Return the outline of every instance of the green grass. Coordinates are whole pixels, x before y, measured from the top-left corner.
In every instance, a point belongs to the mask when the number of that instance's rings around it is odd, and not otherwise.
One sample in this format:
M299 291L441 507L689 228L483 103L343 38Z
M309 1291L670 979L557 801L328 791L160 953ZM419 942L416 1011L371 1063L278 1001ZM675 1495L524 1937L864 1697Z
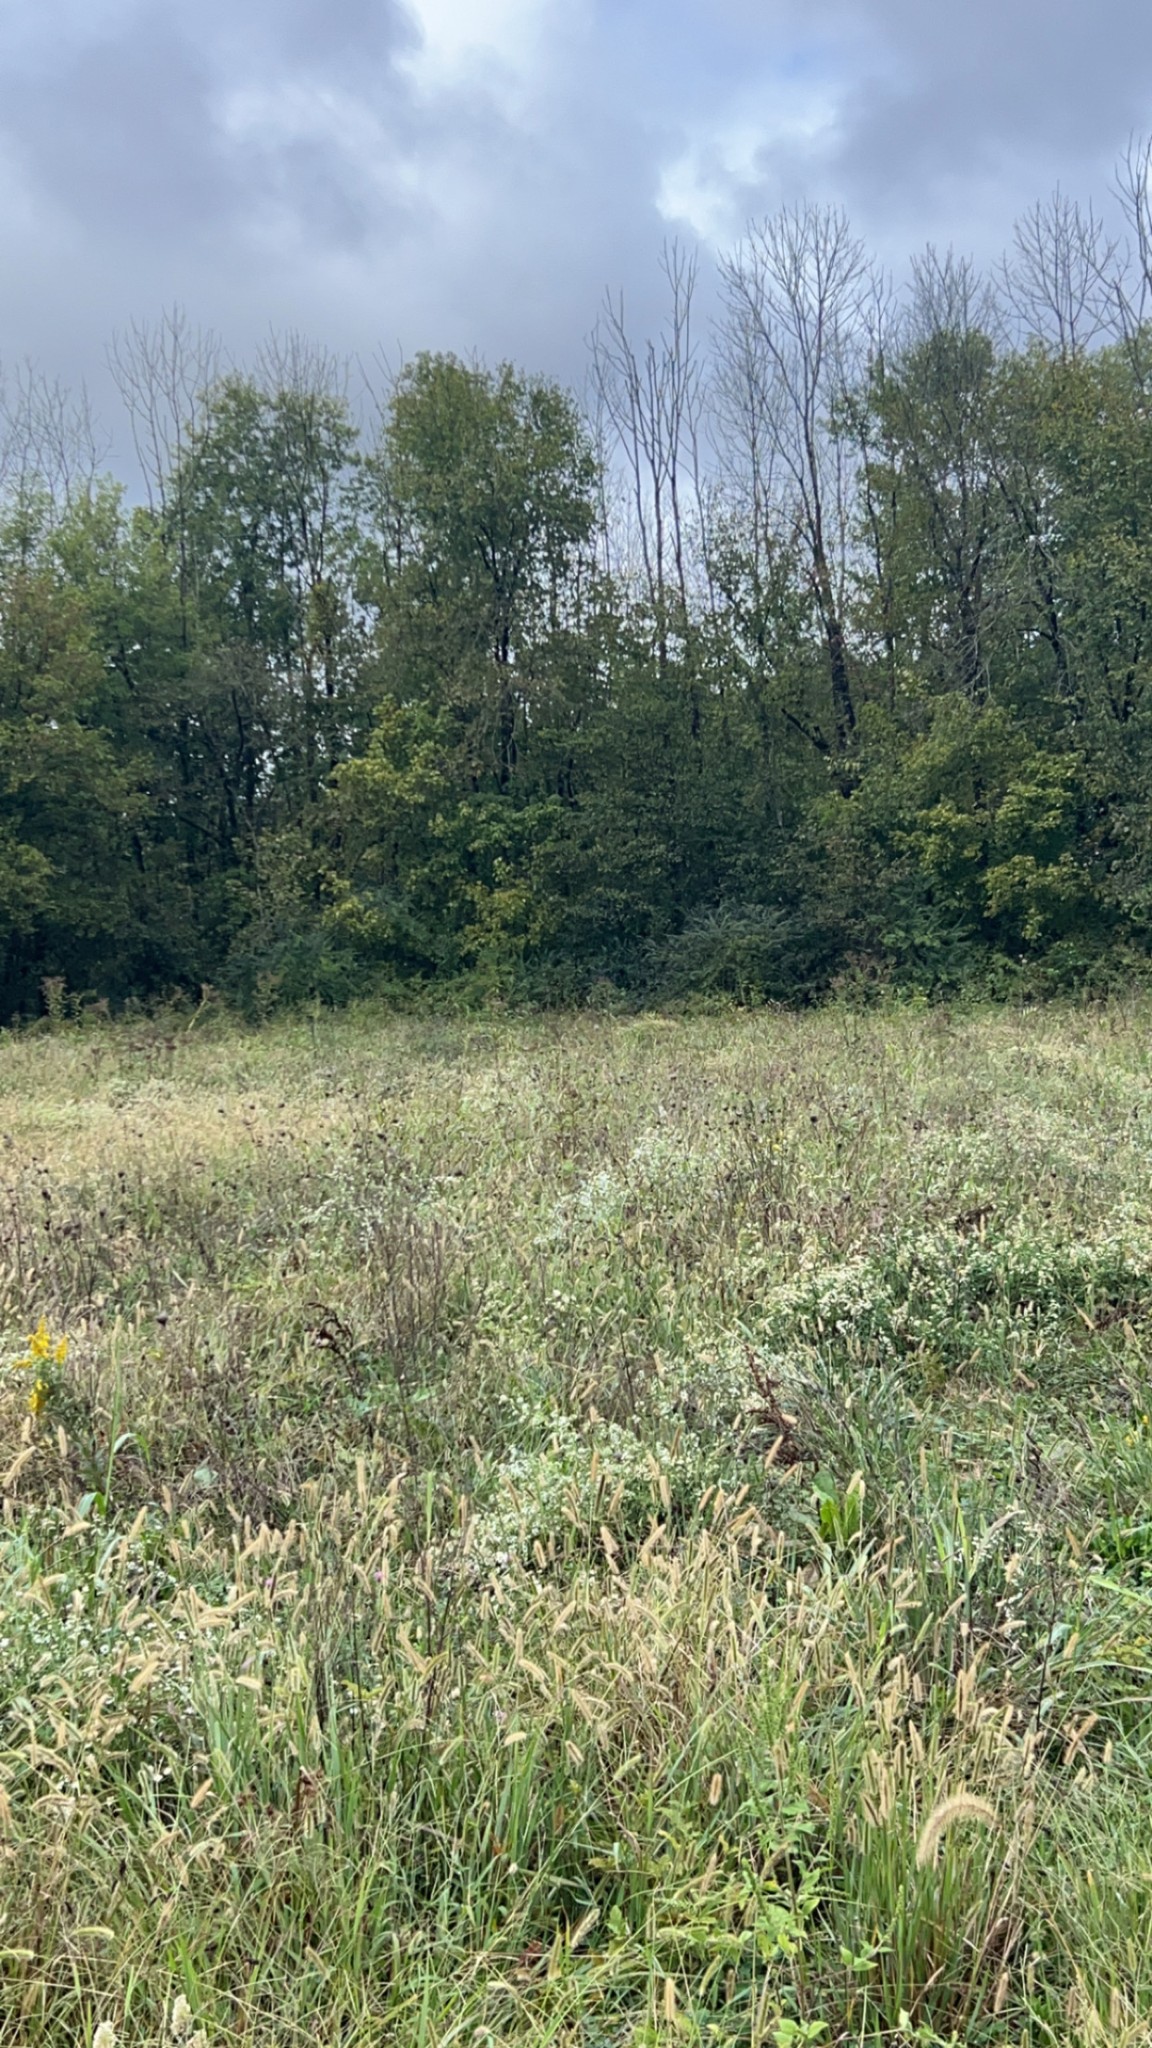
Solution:
M241 1031L213 1018L27 1033L0 1041L0 1634L0 2042L86 2048L102 2022L129 2048L169 2044L178 1995L207 2043L599 2048L800 2043L1138 2044L1152 2042L1152 1007L1089 1010L424 1021L366 1011ZM42 1412L28 1414L27 1337L41 1321L68 1354L41 1364Z

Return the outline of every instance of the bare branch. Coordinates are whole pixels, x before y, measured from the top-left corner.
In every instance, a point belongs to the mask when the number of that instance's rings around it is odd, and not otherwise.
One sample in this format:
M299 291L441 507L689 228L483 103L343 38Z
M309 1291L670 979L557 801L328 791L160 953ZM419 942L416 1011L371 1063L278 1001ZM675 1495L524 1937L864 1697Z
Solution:
M669 309L660 335L637 349L629 334L623 299L607 299L591 339L593 393L600 418L615 442L626 473L646 593L657 621L661 658L666 660L668 628L674 613L677 629L682 630L689 616L693 567L690 551L703 517L704 493L701 453L703 382L692 323L697 264L674 243L665 247L661 262L669 293Z
M82 385L77 393L44 375L32 363L24 363L13 379L0 385L0 487L18 499L40 494L56 505L67 505L90 489L106 449L99 445L87 391Z
M1101 334L1117 329L1115 284L1119 243L1106 230L1091 205L1086 210L1057 189L1047 201L1037 201L1015 224L1012 254L1004 259L999 272L1003 292L1017 315L1025 337L1036 337L1054 350L1066 361L1084 353Z
M770 502L779 525L803 539L810 583L827 648L838 747L847 748L856 722L845 630L856 452L850 438L836 429L837 418L865 363L876 292L862 246L841 210L808 205L786 210L749 230L744 242L721 266L727 311L722 345L726 399L731 420L733 403L748 435L757 525L766 518Z
M151 506L164 511L172 479L179 474L202 412L205 397L218 380L225 366L221 344L212 332L191 327L182 308L175 305L165 311L155 325L133 322L127 331L114 337L109 350L109 366L129 416L134 444Z

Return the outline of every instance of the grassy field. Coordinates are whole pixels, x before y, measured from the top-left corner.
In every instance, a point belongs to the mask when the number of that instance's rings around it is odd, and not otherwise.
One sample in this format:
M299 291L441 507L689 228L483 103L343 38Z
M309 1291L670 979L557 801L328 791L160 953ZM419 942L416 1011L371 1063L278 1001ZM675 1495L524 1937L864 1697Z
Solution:
M1097 1011L419 1021L363 1012L241 1032L213 1019L60 1029L0 1038L0 2040L10 2044L313 2048L852 2043L1152 2043L1152 1007L1137 1002Z

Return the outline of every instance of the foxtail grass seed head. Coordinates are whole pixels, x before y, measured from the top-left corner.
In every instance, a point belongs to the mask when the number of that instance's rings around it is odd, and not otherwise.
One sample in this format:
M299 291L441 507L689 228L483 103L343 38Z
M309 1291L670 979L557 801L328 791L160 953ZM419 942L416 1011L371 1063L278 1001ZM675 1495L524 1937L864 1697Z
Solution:
M569 1940L569 1947L571 1951L577 1949L596 1925L600 1917L599 1908L594 1906L583 1916L571 1934Z
M995 1810L988 1802L970 1793L961 1792L941 1801L929 1816L919 1838L915 1859L918 1869L934 1863L938 1845L946 1833L955 1825L963 1821L976 1820L993 1828L996 1824Z
M1152 1425L1123 1411L1136 1354L1117 1317L1152 1291L1146 1136L1139 1120L1152 994L1126 1020L972 1012L947 1058L910 1011L730 1012L697 1020L326 1021L307 1049L292 1019L200 1049L198 1033L153 1074L150 1027L0 1036L0 1643L12 1733L0 1751L0 1853L42 1879L0 1890L22 2005L66 2048L230 2048L236 2030L215 2007L237 1956L264 2015L261 2048L394 2035L418 2005L428 2040L569 2031L605 1998L658 2048L680 2048L740 2000L754 2044L884 2030L904 2041L940 2029L1015 2041L1031 2012L1074 2048L1149 2048L1150 1970L1133 1927L1148 1851L1128 1782L1140 1742L1128 1700L1152 1662L1132 1585L1148 1543ZM816 1456L826 1457L838 1539L824 1544L812 1512ZM943 1214L971 1183L1001 1205L990 1228ZM40 1935L73 1901L78 1922L67 1968ZM37 1160L59 1137L61 1183L44 1204ZM1073 1321L1081 1300L1096 1327L1087 1351ZM443 1905L427 1941L428 1870Z

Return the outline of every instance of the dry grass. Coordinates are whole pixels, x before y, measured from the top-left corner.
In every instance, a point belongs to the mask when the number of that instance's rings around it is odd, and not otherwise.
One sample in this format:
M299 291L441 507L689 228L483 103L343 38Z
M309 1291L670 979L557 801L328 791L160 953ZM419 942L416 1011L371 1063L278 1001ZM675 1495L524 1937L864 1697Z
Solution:
M1104 1011L534 1020L319 1018L245 1034L212 1020L7 1038L0 1059L0 1322L11 1361L41 1319L69 1345L33 1418L27 1372L0 1374L0 2041L86 2048L100 2023L144 2048L201 2028L208 2043L666 2042L1130 2042L1152 2039L1152 1878L1147 1853L1152 1594L1149 1013L1137 1003Z

